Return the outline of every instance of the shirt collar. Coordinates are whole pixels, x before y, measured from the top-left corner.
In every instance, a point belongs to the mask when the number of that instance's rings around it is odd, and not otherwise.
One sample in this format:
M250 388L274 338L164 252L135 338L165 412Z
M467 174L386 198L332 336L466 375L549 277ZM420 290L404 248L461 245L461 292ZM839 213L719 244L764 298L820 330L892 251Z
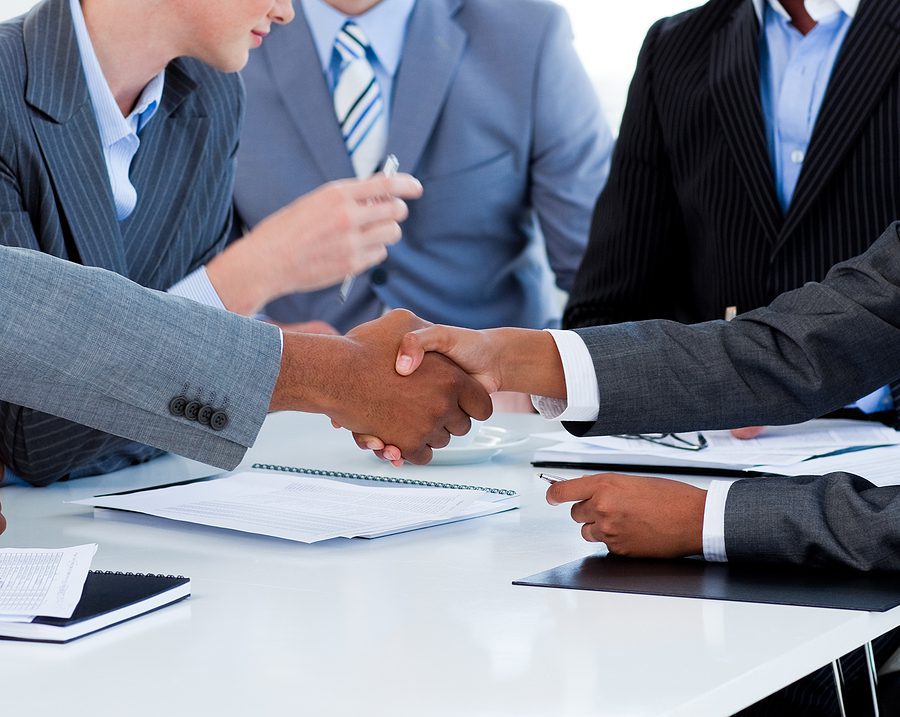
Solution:
M99 133L104 146L109 147L130 134L139 132L155 113L160 104L164 85L165 69L157 75L146 85L128 118L124 117L103 74L89 35L79 0L70 0L70 6L77 43L89 93L98 122Z
M349 17L340 12L323 0L301 0L302 8L313 37L322 67L327 72L330 66L335 39L344 24L349 18L358 24L368 39L371 48L386 73L395 77L401 58L408 20L417 0L382 0L367 12L359 16Z
M853 20L858 9L860 0L806 0L805 5L808 12L815 22L836 12L842 11ZM777 12L786 18L788 15L778 0L752 0L758 19L762 23L763 12L766 1Z

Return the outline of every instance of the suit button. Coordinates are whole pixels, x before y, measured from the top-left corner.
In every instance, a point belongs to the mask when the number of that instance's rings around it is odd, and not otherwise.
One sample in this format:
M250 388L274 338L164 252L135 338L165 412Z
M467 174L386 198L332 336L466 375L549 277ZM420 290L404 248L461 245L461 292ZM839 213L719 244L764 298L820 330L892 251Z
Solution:
M170 401L169 408L171 414L177 416L183 416L187 403L187 399L183 396L177 396Z
M222 431L228 424L229 420L227 414L221 411L217 411L210 417L210 427L216 431Z
M198 422L204 425L209 425L212 415L216 412L214 408L208 405L204 405L200 410L197 417Z
M382 285L388 282L388 270L380 266L374 268L370 273L370 280L373 285Z
M184 415L187 419L192 420L197 420L198 415L202 405L199 401L192 401L187 403L184 410Z

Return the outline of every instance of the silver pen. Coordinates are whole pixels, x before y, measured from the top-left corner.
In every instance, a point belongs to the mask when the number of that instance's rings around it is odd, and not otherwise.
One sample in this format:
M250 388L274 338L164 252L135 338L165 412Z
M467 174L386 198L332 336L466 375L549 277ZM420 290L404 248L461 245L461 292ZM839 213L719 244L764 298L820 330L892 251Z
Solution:
M556 475L543 473L539 473L538 476L541 479L551 484L554 484L558 482L563 482L569 479Z
M388 154L380 171L387 177L391 177L395 175L399 168L399 161L394 154ZM355 278L354 274L348 274L344 279L340 287L339 294L339 299L341 303L345 302L352 288Z

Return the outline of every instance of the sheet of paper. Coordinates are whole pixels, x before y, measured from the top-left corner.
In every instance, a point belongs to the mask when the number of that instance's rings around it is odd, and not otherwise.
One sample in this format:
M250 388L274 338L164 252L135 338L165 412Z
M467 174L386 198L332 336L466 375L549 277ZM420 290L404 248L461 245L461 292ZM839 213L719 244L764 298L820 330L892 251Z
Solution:
M348 483L316 477L253 472L244 472L220 479L156 490L81 500L76 503L138 512L176 520L311 543L332 538L380 535L468 517L472 504L485 498L485 493L437 488L408 488L357 481Z
M735 439L728 430L702 431L708 446L700 451L690 451L635 438L624 438L613 436L586 437L577 439L565 432L535 434L540 438L561 441L537 451L536 460L553 460L552 453L569 456L560 460L616 463L615 453L629 458L620 462L651 464L751 468L761 465L774 472L783 472L780 468L797 464L812 457L851 447L900 444L900 432L874 422L845 420L819 419L795 425L767 427L758 438L747 440ZM697 443L697 433L678 434L692 442Z
M90 566L98 544L89 544L68 548L56 549L0 548L0 614L18 621L23 617L41 616L67 618L71 616L80 599Z
M878 486L900 485L900 445L890 447L869 449L851 452L805 461L787 468L780 466L764 466L757 469L764 472L768 471L789 475L822 475L827 473L843 471L864 477Z

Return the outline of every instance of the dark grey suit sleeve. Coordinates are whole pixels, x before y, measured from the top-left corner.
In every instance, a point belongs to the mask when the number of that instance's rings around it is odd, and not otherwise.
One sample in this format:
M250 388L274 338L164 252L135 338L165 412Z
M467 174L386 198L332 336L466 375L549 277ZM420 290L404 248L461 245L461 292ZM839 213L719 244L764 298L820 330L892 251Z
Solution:
M36 483L47 483L97 455L89 453L105 440L127 439L226 468L233 468L253 443L266 414L280 366L281 350L279 331L275 327L145 289L112 272L80 266L33 251L0 247L0 311L4 318L0 330L0 398L27 410L36 409L65 419L60 439L68 463L61 465L53 434L26 445L24 472L16 436L4 435L0 444L0 461ZM228 417L227 425L221 431L170 413L169 401L181 395L219 407ZM88 433L87 447L74 440L69 428Z
M586 435L727 428L750 425L785 424L810 419L851 402L900 376L900 223L894 223L866 253L835 266L821 283L810 283L797 290L783 294L768 307L745 314L731 322L719 321L693 325L664 321L649 321L578 330L592 354L598 378L600 411L597 422L566 424L573 433Z
M725 512L725 541L728 560L773 561L812 565L838 564L864 570L900 570L900 487L876 487L862 478L845 473L833 473L828 475L785 478L763 478L738 481L729 490Z

